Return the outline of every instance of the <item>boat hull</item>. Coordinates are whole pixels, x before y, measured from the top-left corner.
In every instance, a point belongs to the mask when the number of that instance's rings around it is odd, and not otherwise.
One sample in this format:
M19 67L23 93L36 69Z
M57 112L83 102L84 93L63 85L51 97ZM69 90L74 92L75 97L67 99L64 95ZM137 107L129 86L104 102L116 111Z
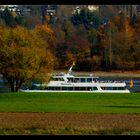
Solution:
M69 93L67 92L74 93L130 93L130 91L128 90L121 90L115 91L117 90L113 91L115 90L105 90L101 91L103 90L89 91L74 91L62 90L64 91L58 90L60 91L56 90L19 90L22 92L49 92L47 93L52 92L57 92L55 93L64 92L62 93L66 92Z

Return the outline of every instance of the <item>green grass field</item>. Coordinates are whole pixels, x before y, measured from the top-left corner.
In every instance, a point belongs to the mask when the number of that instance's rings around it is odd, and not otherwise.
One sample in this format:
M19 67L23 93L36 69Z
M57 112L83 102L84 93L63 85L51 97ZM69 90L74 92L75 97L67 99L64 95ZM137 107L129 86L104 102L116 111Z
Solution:
M104 113L140 113L140 94L138 93L125 94L101 93L50 93L24 93L20 92L18 93L1 93L0 96L0 112L77 112Z

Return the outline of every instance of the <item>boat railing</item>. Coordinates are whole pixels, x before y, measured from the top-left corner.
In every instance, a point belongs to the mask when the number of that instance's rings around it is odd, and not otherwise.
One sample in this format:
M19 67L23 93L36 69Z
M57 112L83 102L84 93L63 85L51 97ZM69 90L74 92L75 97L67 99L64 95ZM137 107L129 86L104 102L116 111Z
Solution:
M95 82L102 83L124 83L124 81L112 80L99 81L96 80L93 82L97 83Z
M124 81L112 80L105 80L103 81L99 80L95 80L87 82L85 81L83 82L79 80L71 80L67 81L69 83L73 82L71 83L124 83Z

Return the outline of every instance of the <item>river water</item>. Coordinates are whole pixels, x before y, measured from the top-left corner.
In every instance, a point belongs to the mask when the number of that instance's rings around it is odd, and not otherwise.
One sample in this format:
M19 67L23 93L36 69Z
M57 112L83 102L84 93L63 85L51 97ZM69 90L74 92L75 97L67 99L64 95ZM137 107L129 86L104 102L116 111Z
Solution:
M134 92L140 92L140 78L132 78L126 77L128 78L124 77L118 77L120 78L116 77L101 77L98 79L103 80L112 80L121 81L125 81L125 82L127 86L125 86L129 89L131 90L129 91ZM133 82L133 87L130 89L130 82L131 78Z
M140 78L132 78L126 77L128 78L124 77L126 78L122 77L117 78L119 77L105 77L101 76L103 77L99 77L99 82L101 79L101 81L105 80L106 81L110 80L121 81L125 81L128 89L129 89L131 90L129 91L134 92L139 92L140 94ZM5 84L4 84L2 79L0 79L0 92L4 90L8 91L7 90ZM130 82L131 78L133 81L133 87L131 89L130 88ZM8 90L10 91L9 87Z

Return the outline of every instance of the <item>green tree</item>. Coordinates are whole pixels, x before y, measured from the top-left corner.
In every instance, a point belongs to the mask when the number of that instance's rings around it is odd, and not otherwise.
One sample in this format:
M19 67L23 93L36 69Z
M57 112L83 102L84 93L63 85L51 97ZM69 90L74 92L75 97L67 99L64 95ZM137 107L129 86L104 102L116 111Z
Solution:
M98 54L99 50L99 47L97 46L98 42L98 31L94 29L90 29L92 30L89 30L88 35L88 39L91 44L90 51L90 53L91 59L94 54Z
M80 12L76 11L71 18L71 20L74 25L78 25L83 24L87 30L88 29L94 28L97 29L100 25L100 20L99 16L95 15L97 14L91 11L86 9L82 9Z
M53 57L53 56L48 49L46 52L46 43L37 35L35 31L26 29L18 26L19 27L13 28L4 28L0 27L0 72L7 80L11 88L12 93L13 92L18 92L23 83L34 78L38 78L40 79L45 77L42 77L42 74L49 72L53 67L54 62ZM45 78L46 78L47 81L47 75Z
M13 18L12 14L8 8L6 7L4 11L2 13L2 18L4 19L7 26L14 27L16 26L16 23L14 17Z
M17 24L21 26L26 27L27 25L26 19L22 16L19 16L19 15L15 17L15 20Z

